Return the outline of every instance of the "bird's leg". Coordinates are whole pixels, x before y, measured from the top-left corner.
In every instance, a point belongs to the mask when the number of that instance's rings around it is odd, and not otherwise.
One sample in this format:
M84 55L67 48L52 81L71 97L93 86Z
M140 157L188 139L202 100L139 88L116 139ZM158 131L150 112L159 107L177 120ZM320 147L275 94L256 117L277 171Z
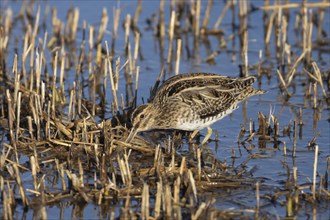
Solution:
M189 139L191 142L192 138L193 140L194 138L197 134L199 131L200 130L194 130L192 134L191 134Z
M209 127L207 127L207 133L202 142L202 145L204 145L208 140L211 136L212 134L212 129Z

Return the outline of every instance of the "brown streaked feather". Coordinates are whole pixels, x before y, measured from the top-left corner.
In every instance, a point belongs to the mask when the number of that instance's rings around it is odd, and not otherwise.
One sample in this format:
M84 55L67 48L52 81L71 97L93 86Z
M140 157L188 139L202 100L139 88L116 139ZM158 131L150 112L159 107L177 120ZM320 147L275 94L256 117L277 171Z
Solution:
M189 91L185 91L176 95L181 97L181 99L185 106L181 106L192 110L196 116L202 119L207 118L211 116L215 116L231 108L235 103L235 98L232 92L227 92L219 91L215 89L206 89L194 92Z
M168 98L187 91L191 92L195 90L201 93L210 89L215 89L219 91L237 93L247 87L251 85L255 81L255 77L237 78L233 78L226 76L222 76L217 74L205 73L195 73L191 74L183 74L174 76L169 79L159 88L152 101L155 107L162 108L162 107Z

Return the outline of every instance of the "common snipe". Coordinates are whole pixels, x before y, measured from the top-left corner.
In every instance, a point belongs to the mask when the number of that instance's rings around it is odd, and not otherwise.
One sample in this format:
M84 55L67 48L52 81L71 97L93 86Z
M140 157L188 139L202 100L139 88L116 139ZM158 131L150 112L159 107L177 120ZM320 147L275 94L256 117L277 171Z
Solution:
M194 73L190 74L182 74L171 77L160 86L150 103L144 104L137 107L132 114L132 121L133 127L126 141L130 142L138 132L159 129L174 129L190 131L194 131L193 137L200 130L207 127L209 131L203 141L204 144L210 136L212 132L209 126L229 114L234 110L238 108L239 103L251 96L265 93L265 91L255 89L251 86L255 81L255 77L233 78L216 74L204 73Z

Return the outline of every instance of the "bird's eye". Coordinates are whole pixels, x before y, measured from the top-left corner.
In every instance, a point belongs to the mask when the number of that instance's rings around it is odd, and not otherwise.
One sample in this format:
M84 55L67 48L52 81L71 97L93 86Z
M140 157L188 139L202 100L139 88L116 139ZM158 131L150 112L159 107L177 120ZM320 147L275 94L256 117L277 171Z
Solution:
M143 114L142 114L140 115L140 119L142 119L146 116Z

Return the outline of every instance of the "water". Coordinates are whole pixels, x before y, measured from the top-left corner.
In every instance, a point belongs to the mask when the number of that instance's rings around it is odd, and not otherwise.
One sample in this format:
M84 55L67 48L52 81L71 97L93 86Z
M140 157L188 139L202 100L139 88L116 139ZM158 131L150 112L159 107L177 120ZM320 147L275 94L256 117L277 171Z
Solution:
M206 148L211 150L220 161L225 161L233 167L240 166L243 162L248 160L244 167L250 173L253 180L260 182L260 206L263 214L282 218L286 216L286 206L279 204L287 202L285 196L280 196L276 205L270 202L271 194L286 190L285 185L288 178L287 172L293 173L293 167L297 167L297 184L306 186L302 192L311 193L310 186L313 179L314 149L308 147L309 142L320 132L316 140L319 150L317 169L318 175L324 176L326 172L326 166L330 153L330 127L329 123L330 113L329 107L321 96L322 92L317 92L321 104L314 110L312 99L306 99L304 92L306 78L302 68L298 68L299 75L294 79L295 89L289 88L293 95L289 100L285 101L279 86L276 68L280 66L275 57L276 51L274 35L270 38L270 57L265 57L266 46L264 41L263 10L258 10L249 14L248 25L248 65L258 64L261 50L266 67L270 67L268 73L271 77L262 76L254 87L269 91L266 95L252 97L237 110L227 117L212 126L213 130L219 130L219 142L211 141ZM40 6L41 12L45 11L47 7L55 7L59 18L64 22L68 10L72 6L77 7L80 12L77 45L82 42L82 27L84 19L88 25L98 26L103 8L107 9L109 16L109 21L104 39L111 42L113 20L112 13L114 7L121 7L121 23L127 14L133 16L138 2L132 1L112 2L98 1L49 1L45 2L36 2L36 6ZM145 20L158 13L159 2L143 1L142 11L137 24L142 33L140 44L144 60L139 59L136 64L140 66L138 104L142 104L142 97L146 100L161 68L161 59L159 46L151 30L144 30L147 26ZM209 54L202 43L199 49L199 53L194 54L195 58L189 57L187 52L183 49L180 66L180 72L213 72L235 77L239 76L240 66L244 62L240 59L239 44L239 35L236 34L234 38L227 43L227 47L214 59L215 64L211 65L204 61ZM271 142L264 147L258 146L258 138L253 138L252 145L246 144L246 148L237 142L241 123L248 131L250 118L257 127L258 121L258 111L269 117L269 111L279 120L280 128L280 142L277 147ZM46 207L48 218L107 218L108 212L103 210L112 207L116 217L120 212L119 208L123 203L113 206L106 204L99 206L95 204L78 204L64 201L58 204L53 204ZM254 209L257 203L255 188L249 186L236 189L215 189L205 195L212 197L216 199L214 206L220 210L241 210ZM329 71L330 65L330 50L328 45L321 48L312 49L312 59L316 61L322 72ZM283 130L288 124L293 132L293 119L299 119L299 111L302 107L303 119L302 135L297 134L296 157L292 157L293 144L293 133L288 136L281 135ZM288 40L296 57L302 53L301 47L295 43L298 36L294 32L295 15L299 10L291 8L290 13ZM224 32L224 38L228 39L233 33L239 31L238 25L240 20L236 17L236 26L232 27L232 14L229 10L224 17L220 27ZM10 40L7 61L7 69L12 68L15 38L21 45L20 25L17 25ZM121 57L123 64L125 59L124 50L124 37L125 33L120 22L115 57ZM14 218L25 218L30 219L38 213L39 208L29 209L26 214L19 203L14 214ZM214 2L209 23L213 26L224 6L224 1ZM329 214L329 203L323 201L316 208L316 218L325 219ZM1 2L1 10L11 8L16 15L21 7L21 2ZM308 218L315 207L307 203L298 213L297 218ZM326 8L323 29L330 36L330 7ZM21 175L25 188L32 188L31 175L29 173ZM38 36L43 37L45 30L51 35L51 15L46 18L46 30L41 29ZM170 16L170 2L165 1L165 21L168 26ZM188 34L188 42L183 41L183 47L188 46L190 51L193 51L193 36ZM217 49L219 43L216 37L210 36L209 39L212 49ZM119 93L125 94L124 76L120 74ZM202 19L208 2L202 0L201 14ZM164 57L167 58L168 42L166 37ZM256 6L261 6L263 1L251 1ZM316 30L314 25L313 34L313 43L316 39ZM107 95L107 102L110 109L111 95ZM257 75L257 69L251 69L250 74ZM68 70L73 76L68 78L74 80L74 70ZM134 48L134 39L131 35L131 48ZM21 163L27 161L28 157L21 157ZM284 141L287 148L287 155L284 155ZM18 45L18 53L22 53L22 48ZM183 146L181 153L186 150L188 146ZM105 117L111 117L110 110ZM109 86L108 89L107 94L111 94ZM83 75L88 76L87 70ZM317 9L312 9L314 14ZM202 135L207 131L201 131ZM253 216L247 212L247 216Z

